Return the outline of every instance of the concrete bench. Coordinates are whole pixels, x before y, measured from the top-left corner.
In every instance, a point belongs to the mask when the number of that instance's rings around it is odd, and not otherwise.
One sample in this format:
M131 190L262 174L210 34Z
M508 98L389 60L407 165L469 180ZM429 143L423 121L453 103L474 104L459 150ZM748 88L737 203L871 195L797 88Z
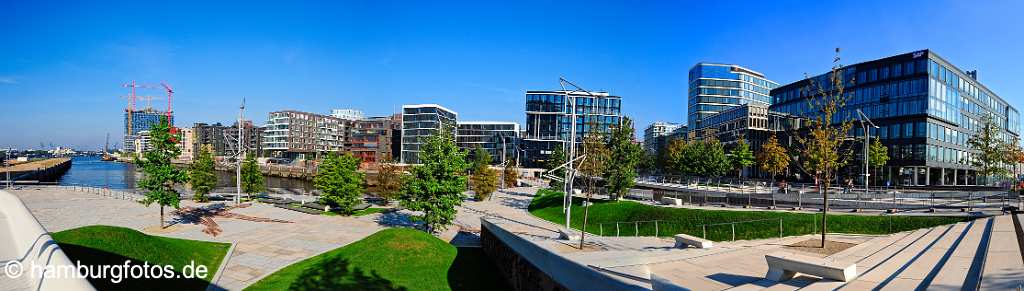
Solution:
M856 263L843 263L830 261L820 258L801 255L783 252L776 252L765 256L769 269L766 275L766 279L779 282L790 280L795 277L797 273L806 274L843 282L848 282L852 280L857 276Z
M677 234L674 236L675 242L675 248L681 248L689 246L702 249L711 248L713 245L712 241L688 235L684 234Z
M662 204L669 205L681 206L682 204L682 200L677 198L669 197L662 197L662 201L661 199Z

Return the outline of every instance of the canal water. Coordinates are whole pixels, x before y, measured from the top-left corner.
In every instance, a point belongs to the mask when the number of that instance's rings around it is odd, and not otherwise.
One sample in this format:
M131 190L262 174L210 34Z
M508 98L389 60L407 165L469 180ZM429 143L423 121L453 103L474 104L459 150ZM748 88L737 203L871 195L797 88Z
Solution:
M98 157L73 157L71 168L59 179L58 185L102 187L113 189L135 189L137 182L142 178L142 174L133 164L108 161L103 161ZM265 177L267 188L272 189L284 189L301 192L312 190L312 185L308 180L274 177ZM222 188L232 188L236 185L234 172L218 171L218 191Z

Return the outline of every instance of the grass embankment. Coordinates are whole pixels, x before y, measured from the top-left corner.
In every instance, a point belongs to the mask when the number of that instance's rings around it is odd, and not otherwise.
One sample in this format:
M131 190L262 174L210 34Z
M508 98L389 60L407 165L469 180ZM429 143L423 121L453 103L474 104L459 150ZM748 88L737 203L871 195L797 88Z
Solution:
M126 260L131 260L133 265L142 266L144 262L150 265L169 265L174 267L174 274L164 274L180 277L185 267L195 262L193 266L204 265L208 275L203 279L169 278L159 279L136 279L126 278L118 283L111 282L111 272L104 278L90 278L89 281L99 290L204 290L213 278L231 244L178 239L148 235L132 229L117 227L96 225L67 230L51 234L53 238L72 261L78 261L94 270L107 266L124 265Z
M383 230L351 244L285 267L245 289L248 290L475 290L504 290L509 289L491 261L477 248L457 248L424 232L401 228Z
M638 231L641 236L654 236L656 231L659 236L670 236L681 233L702 237L706 224L707 238L716 241L732 240L732 226L728 224L716 225L711 224L757 220L764 221L735 224L736 240L771 238L779 236L779 221L782 220L783 236L789 236L819 233L821 214L783 212L779 211L754 211L712 210L660 207L628 201L603 201L591 200L595 204L590 208L586 231L593 234L616 235L616 222L630 222L618 224L618 230L621 235L634 236ZM828 233L868 234L886 234L959 222L969 220L963 217L848 215L840 215L828 214ZM529 207L529 212L538 217L559 224L564 224L565 216L562 210L563 193L543 188L533 199ZM583 199L574 197L571 213L571 224L573 228L580 229L583 223L584 209L581 205ZM659 220L657 227L654 222L631 223L637 221L652 221Z

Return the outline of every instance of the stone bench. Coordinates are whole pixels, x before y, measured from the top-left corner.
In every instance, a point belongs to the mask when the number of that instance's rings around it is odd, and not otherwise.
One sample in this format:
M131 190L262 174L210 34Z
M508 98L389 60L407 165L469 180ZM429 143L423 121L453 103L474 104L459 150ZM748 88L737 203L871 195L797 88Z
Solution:
M795 277L797 273L806 274L843 282L848 282L852 280L857 276L856 263L846 263L827 261L821 258L807 256L784 252L777 252L765 255L769 270L766 275L766 279L779 282L790 280Z
M662 197L661 202L663 204L668 205L681 206L682 204L682 200L677 198L669 197Z
M677 234L674 236L675 242L675 248L682 248L690 246L703 249L707 248L711 248L713 245L712 241L692 236L685 234Z

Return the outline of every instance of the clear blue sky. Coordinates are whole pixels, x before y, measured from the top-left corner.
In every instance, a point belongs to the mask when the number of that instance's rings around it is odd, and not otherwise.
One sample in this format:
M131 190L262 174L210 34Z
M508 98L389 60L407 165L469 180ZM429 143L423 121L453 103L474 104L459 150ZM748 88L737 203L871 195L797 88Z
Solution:
M87 4L5 0L0 6L0 100L4 105L0 117L0 146L37 147L42 142L91 149L101 148L106 132L119 141L127 91L119 86L131 79L153 84L164 80L176 87L175 110L178 125L196 122L232 122L241 97L248 98L248 116L263 124L269 111L287 109L326 113L332 108L358 108L373 116L392 113L404 103L438 103L458 111L462 120L507 120L524 122L524 90L557 88L560 75L590 90L606 90L623 97L624 113L637 119L639 129L656 120L684 122L688 68L700 61L735 63L763 72L771 79L784 84L828 70L834 47L842 47L846 64L929 48L964 69L979 69L980 81L1021 110L1024 46L1023 1L921 1L809 1L805 2L735 1L578 1L478 1L433 3L442 1L368 1L322 4L261 1L229 3L171 1L155 6L136 1ZM147 90L144 95L164 96L163 91Z

